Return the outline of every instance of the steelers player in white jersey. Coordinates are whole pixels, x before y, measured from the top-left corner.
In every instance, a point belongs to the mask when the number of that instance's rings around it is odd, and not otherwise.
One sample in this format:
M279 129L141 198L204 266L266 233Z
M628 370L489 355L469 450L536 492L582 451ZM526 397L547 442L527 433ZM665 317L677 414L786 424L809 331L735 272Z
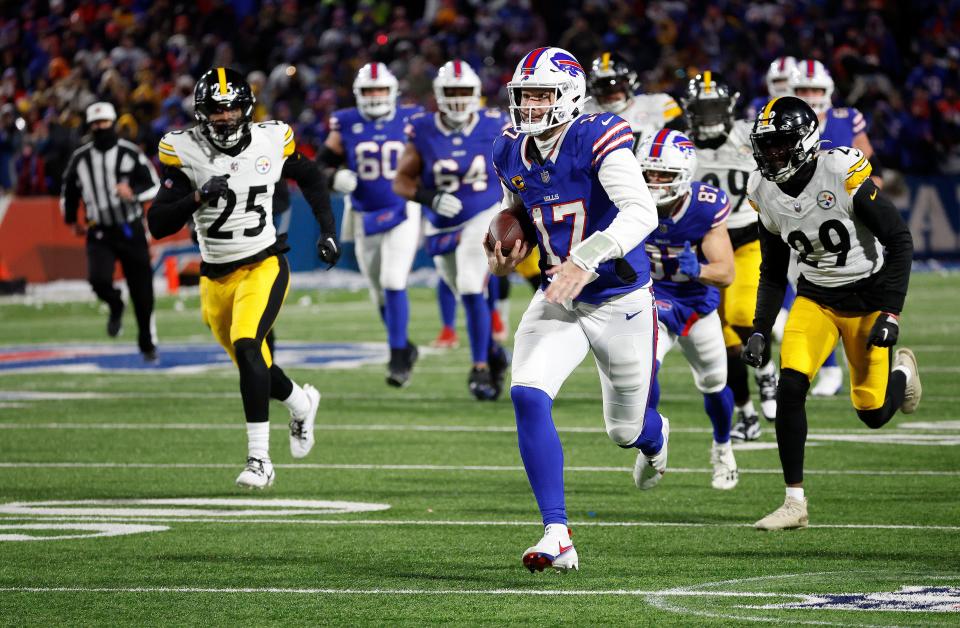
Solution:
M760 215L759 233L762 256L761 273L753 331L743 350L743 360L759 366L784 294L791 248L798 254L799 268L798 295L787 320L781 350L776 422L777 442L786 485L786 498L782 506L755 524L758 529L769 530L804 527L809 523L803 485L803 458L807 427L805 401L811 380L838 339L842 340L849 365L851 400L859 418L873 430L886 424L898 409L907 414L915 412L922 393L916 359L910 349L900 348L892 357L890 348L898 341L900 313L906 297L912 258L912 236L897 210L870 179L871 167L864 153L853 147L838 147L819 153L818 119L812 108L799 98L787 96L771 100L759 113L750 138L759 170L748 182L748 200Z
M604 52L593 61L588 81L588 92L591 97L586 106L586 113L608 112L616 114L630 124L635 138L634 149L647 137L664 127L680 129L682 109L668 93L640 93L640 84L636 73L625 58L620 53Z
M758 239L758 218L746 199L748 177L756 168L750 142L751 122L735 119L733 113L739 93L733 93L725 82L711 71L705 71L689 81L681 100L690 137L696 146L698 158L696 179L726 191L731 203L731 212L727 219L727 228L734 250L735 276L732 284L721 289L721 303L719 309L727 354L728 372L727 383L733 393L738 416L731 430L731 438L740 441L757 440L761 432L758 416L751 399L746 366L740 358L741 347L751 332L759 282L760 250ZM767 352L763 366L754 372L759 391L761 410L766 419L773 421L776 414L776 372Z
M269 398L281 400L290 412L290 449L293 457L304 457L314 445L313 427L321 394L311 385L297 386L275 363L264 339L275 321L288 290L289 278L285 238L278 238L273 223L273 193L278 182L287 177L296 180L321 226L318 256L332 267L340 254L327 186L316 164L297 153L292 128L281 122L251 123L255 99L249 85L240 73L222 66L205 72L195 87L195 113L198 124L188 130L168 132L159 142L159 158L164 167L163 184L147 216L151 234L158 239L178 232L192 217L202 257L200 286L202 318L238 368L248 436L248 461L236 481L240 487L265 488L274 482L274 469L269 456Z

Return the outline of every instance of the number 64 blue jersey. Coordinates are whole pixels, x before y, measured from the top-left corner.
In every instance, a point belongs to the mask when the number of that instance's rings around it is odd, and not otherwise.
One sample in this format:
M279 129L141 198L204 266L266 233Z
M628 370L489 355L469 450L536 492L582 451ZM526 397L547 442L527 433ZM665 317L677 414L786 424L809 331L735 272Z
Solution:
M549 265L559 264L569 256L570 249L595 232L604 230L610 225L619 210L609 197L599 179L599 171L606 157L615 150L631 150L634 138L629 124L614 114L584 114L575 119L563 130L551 156L545 156L543 165L529 156L536 150L533 138L506 129L497 140L493 149L494 164L505 187L522 199L528 214L537 228L541 258ZM577 300L598 305L614 296L636 290L649 282L650 266L642 243L620 259L604 262L597 267L598 278L585 286Z

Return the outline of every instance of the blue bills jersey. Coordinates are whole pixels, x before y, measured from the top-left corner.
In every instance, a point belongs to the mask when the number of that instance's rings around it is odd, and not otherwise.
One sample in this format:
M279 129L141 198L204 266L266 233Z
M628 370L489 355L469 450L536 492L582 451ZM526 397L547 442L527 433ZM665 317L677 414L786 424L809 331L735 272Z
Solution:
M700 250L701 241L711 229L724 223L731 210L731 204L725 191L695 180L688 196L679 209L670 218L660 218L658 227L647 239L645 245L651 264L651 275L654 281L654 292L656 299L670 302L676 310L690 309L700 315L708 314L718 307L720 298L718 289L699 282L680 272L677 256L683 251L687 241L702 263L707 261Z
M544 156L543 164L530 156L538 151L531 137L507 130L497 139L493 149L494 163L504 186L522 199L528 214L537 228L541 259L548 265L557 265L569 256L570 249L595 232L607 229L619 211L602 186L598 174L604 159L614 150L631 150L633 137L630 125L615 114L583 114L566 126L551 155ZM597 305L614 296L638 289L649 282L649 261L642 244L629 251L623 259L606 261L597 267L598 278L585 286L577 300Z
M434 227L441 229L447 229L459 226L474 216L494 206L500 201L502 194L490 157L491 145L508 124L508 119L502 112L492 109L481 109L469 124L456 130L447 129L440 120L440 114L422 113L412 116L406 127L407 140L415 146L422 160L421 182L424 187L437 189L455 195L463 205L462 211L453 217L443 217L424 206L424 214Z
M820 126L821 148L826 151L839 147L853 147L853 137L866 130L866 122L861 112L854 108L839 107L841 108L832 108L827 111L825 119Z
M392 182L396 175L399 158L403 151L405 139L404 128L411 116L422 111L422 106L399 106L391 118L370 119L365 117L355 108L345 109L334 112L330 119L330 130L341 134L348 168L357 173L358 183L356 190L350 195L352 210L359 212L375 212L383 210L399 210L405 207L406 200L392 192Z

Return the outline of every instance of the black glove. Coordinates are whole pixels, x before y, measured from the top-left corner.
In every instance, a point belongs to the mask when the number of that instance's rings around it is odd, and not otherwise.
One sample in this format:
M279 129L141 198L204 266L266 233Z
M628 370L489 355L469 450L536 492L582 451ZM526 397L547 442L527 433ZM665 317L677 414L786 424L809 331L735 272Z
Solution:
M758 332L754 332L747 340L742 348L741 355L741 360L747 364L756 368L761 367L764 361L764 352L766 345L766 340L762 334Z
M205 183L201 187L198 192L200 197L201 202L210 203L215 202L220 197L226 195L228 188L227 180L230 175L226 174L212 177Z
M342 250L337 240L336 234L322 234L317 242L317 252L320 259L328 264L328 270L334 266L338 261L341 255Z
M867 343L868 348L872 346L883 347L891 347L897 343L899 330L898 317L894 314L886 312L881 312L874 324L870 332Z

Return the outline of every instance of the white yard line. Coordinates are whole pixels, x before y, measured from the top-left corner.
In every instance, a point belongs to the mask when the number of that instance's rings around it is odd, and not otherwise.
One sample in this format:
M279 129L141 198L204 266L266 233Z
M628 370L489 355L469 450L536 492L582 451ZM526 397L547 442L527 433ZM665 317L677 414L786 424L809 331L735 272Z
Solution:
M522 472L524 467L517 465L448 465L426 464L331 464L309 463L278 463L273 466L280 469L301 470L383 470L406 471L444 471ZM238 467L238 463L136 463L114 462L0 462L0 468L89 469L234 469ZM960 476L960 471L921 470L837 469L805 469L804 473L808 475L890 476L919 476L952 477ZM633 467L591 466L565 466L565 472L625 473L631 471ZM740 474L777 475L783 474L781 469L765 468L756 469L740 468ZM688 468L672 467L667 470L673 473L713 474L713 468Z

